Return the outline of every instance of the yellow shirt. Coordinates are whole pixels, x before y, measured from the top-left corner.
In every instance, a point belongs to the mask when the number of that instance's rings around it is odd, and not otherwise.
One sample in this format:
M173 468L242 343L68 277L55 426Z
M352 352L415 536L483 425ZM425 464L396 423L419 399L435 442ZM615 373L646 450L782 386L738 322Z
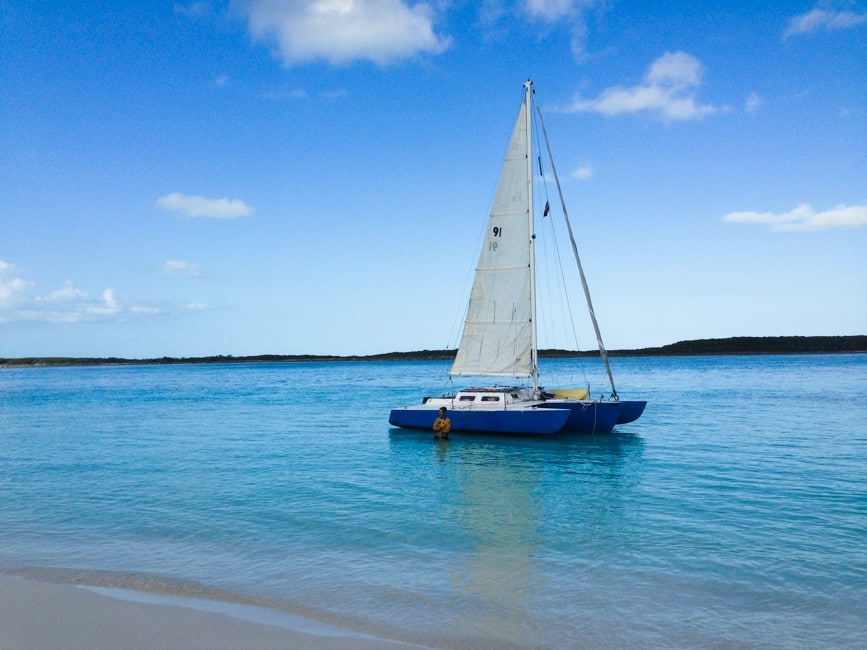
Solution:
M433 425L433 431L439 436L447 436L450 431L451 423L450 419L446 416L446 417L441 416L436 418Z

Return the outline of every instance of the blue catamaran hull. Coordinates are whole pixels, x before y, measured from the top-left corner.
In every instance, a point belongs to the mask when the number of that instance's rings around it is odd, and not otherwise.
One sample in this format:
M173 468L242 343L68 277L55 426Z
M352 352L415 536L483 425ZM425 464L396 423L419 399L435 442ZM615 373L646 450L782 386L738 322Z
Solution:
M563 431L575 433L609 433L619 421L619 416L621 412L621 402L613 401L609 402L564 400L552 400L540 405L540 408L557 410L564 409L569 410L569 417Z
M631 422L639 418L642 414L647 404L647 401L620 401L620 411L617 420L617 424L623 424Z
M497 410L477 409L452 409L448 411L452 431L506 434L534 435L538 434L545 435L556 433L564 429L570 416L569 409L518 408ZM436 408L405 407L391 410L389 421L390 425L400 427L431 430L438 413Z

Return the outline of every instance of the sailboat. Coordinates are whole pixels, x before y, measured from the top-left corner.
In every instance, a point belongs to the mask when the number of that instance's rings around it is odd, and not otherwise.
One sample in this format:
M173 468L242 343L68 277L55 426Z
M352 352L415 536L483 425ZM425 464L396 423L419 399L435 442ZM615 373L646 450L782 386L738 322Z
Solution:
M617 424L633 421L642 414L647 401L623 401L618 396L598 325L552 158L551 163L581 281L600 351L611 386L611 397L590 400L586 389L545 390L539 383L536 301L534 208L533 189L533 84L528 80L524 85L524 96L510 141L494 198L472 288L461 341L449 375L460 376L531 379L532 386L498 385L483 388L471 387L438 397L425 397L422 403L392 410L388 421L392 426L430 430L441 406L446 408L454 431L506 434L553 434L561 432L607 433ZM550 150L541 115L536 109L549 156Z

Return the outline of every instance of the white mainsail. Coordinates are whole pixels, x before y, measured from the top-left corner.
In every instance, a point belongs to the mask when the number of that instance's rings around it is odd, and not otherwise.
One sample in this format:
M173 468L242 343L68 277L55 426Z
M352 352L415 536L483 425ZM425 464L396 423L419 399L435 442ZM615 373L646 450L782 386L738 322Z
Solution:
M528 377L536 377L534 305L533 240L531 207L532 177L528 108L530 92L527 85L527 101L522 105L511 139L495 195L476 272L461 341L450 375Z

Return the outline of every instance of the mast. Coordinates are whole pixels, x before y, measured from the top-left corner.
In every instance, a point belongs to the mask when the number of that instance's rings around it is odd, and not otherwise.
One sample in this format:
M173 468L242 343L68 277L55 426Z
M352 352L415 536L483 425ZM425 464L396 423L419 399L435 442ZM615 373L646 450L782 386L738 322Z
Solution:
M524 84L525 91L527 178L528 187L527 191L528 201L527 208L530 238L528 243L529 253L531 324L531 371L534 397L536 397L539 391L538 352L536 306L535 263L535 254L534 245L535 241L533 204L533 181L534 177L532 147L532 81L528 79Z

